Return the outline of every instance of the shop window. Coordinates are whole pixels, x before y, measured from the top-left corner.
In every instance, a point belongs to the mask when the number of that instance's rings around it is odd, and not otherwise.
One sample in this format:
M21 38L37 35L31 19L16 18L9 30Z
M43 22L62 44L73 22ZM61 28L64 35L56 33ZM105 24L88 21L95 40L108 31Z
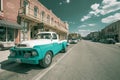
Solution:
M6 42L10 42L14 41L14 29L1 26L0 27L0 41Z
M14 41L14 30L11 28L7 28L7 39L9 42Z
M2 42L6 41L6 27L4 27L0 26L0 41L4 41Z

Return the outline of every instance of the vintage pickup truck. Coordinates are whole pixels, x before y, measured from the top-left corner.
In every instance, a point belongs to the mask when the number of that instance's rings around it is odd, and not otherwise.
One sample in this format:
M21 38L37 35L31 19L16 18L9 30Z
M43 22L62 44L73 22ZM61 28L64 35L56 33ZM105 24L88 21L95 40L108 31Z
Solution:
M13 46L10 50L10 55L8 56L8 60L9 60L21 63L35 64L39 64L41 66L45 68L49 66L50 66L50 65L52 61L53 56L60 52L60 51L62 52L66 52L67 44L67 40L61 40L60 42L59 37L55 32L41 32L37 34L34 40L24 41L14 47Z

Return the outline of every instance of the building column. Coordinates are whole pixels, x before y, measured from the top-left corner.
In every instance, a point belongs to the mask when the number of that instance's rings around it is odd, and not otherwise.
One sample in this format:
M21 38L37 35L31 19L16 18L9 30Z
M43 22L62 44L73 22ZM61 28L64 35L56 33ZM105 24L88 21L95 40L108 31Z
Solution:
M32 39L31 38L31 31L32 25L30 24L28 24L28 40Z

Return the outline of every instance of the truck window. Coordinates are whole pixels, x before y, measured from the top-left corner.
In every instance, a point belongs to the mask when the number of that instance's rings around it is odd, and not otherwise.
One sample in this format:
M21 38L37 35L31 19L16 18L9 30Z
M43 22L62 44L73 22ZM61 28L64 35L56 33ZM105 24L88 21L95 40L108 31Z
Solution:
M39 39L51 39L51 34L47 33L42 33L40 34L39 34L34 38Z
M51 39L57 39L57 35L55 34L53 34L53 38Z

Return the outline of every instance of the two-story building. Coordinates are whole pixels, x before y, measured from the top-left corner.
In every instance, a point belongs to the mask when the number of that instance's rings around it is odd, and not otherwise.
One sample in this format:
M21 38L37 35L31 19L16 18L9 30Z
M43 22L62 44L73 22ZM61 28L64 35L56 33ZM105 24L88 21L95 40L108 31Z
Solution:
M64 22L59 18L50 10L49 10L44 6L37 0L19 0L21 1L20 4L19 15L19 19L20 23L23 27L21 31L21 41L24 40L29 40L35 37L36 34L41 31L53 31L59 34L60 38L61 39L65 39L68 33L68 24L65 22Z
M0 0L0 41L4 42L8 42L19 43L20 41L33 39L38 32L43 31L53 31L59 34L60 39L65 39L68 33L68 24L65 22L64 22L59 18L50 10L49 10L37 0Z
M106 39L109 38L113 38L115 41L120 42L120 20L118 21L117 21L105 27L105 28L101 30L102 38Z

